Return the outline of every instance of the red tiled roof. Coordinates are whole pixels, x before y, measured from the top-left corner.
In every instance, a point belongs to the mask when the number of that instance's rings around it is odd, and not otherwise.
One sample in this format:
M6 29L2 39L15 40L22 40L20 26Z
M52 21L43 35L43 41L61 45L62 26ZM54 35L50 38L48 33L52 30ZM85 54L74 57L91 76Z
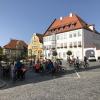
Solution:
M73 13L71 18L71 16L67 16L60 19L55 19L49 27L44 34L44 36L49 35L51 35L53 33L59 33L69 31L78 29L83 28L87 29L91 31L92 31L89 27L87 23L84 21L78 16L74 14Z
M24 41L20 40L16 40L12 39L8 44L4 46L4 48L9 49L16 49L16 46L19 44L17 43L22 43L25 48L29 47L28 46Z

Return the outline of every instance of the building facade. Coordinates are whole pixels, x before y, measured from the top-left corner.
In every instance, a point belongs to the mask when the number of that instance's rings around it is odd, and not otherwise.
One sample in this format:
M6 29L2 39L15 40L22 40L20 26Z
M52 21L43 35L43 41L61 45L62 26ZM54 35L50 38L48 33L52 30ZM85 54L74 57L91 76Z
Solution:
M34 59L38 59L42 58L43 54L43 35L38 33L34 33L32 36L31 40L28 46L28 55L31 59L36 58Z
M3 47L3 54L7 56L7 58L14 60L15 59L20 58L25 55L27 55L27 45L24 41L20 40L11 39L10 42Z
M52 59L52 52L55 51L57 52L57 58L65 59L66 61L67 57L67 51L71 51L73 56L76 58L76 57L80 57L78 58L82 60L84 59L84 56L91 57L89 56L93 56L97 59L100 55L100 44L99 39L100 41L100 35L95 29L94 25L90 25L88 24L84 21L78 16L76 14L70 13L69 16L63 17L58 18L60 19L55 19L51 24L44 34L43 40L44 50L44 54L46 58L51 59Z

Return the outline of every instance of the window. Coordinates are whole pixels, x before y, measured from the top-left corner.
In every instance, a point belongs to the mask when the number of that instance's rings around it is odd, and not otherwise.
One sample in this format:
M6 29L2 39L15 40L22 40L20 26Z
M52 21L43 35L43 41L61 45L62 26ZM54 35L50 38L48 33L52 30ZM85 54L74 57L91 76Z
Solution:
M69 38L72 38L72 34L69 34Z
M37 48L39 47L37 45L33 45L32 48L32 49Z
M61 57L61 53L59 51L59 59Z
M55 45L52 45L51 48L54 49L55 49Z
M75 28L76 24L76 22L73 22L71 25L72 28Z
M64 48L67 48L67 43L64 43Z
M74 32L73 37L76 37L76 33L75 34Z
M63 34L60 35L60 40L64 39L63 38Z
M48 37L45 37L45 41L47 42L48 41Z
M72 43L74 44L74 48L78 47L77 46L77 42Z
M32 51L33 50L29 49L29 54L32 55Z
M61 43L61 48L63 48L63 43Z
M46 42L46 38L43 38L43 41Z
M60 47L59 43L58 45L57 43L57 49L61 48Z
M51 40L51 36L48 36L48 41L50 41Z
M65 59L66 55L66 52L63 52L63 56Z
M59 26L58 31L61 29Z
M63 26L63 29L65 29L65 26Z
M78 47L82 47L81 41L78 41Z
M67 34L64 34L64 39L67 39Z
M72 42L70 42L69 45L70 48L72 48Z
M51 32L53 32L53 29L51 29Z
M56 35L53 35L52 38L53 41L55 41Z
M68 26L69 29L71 25L71 24L66 25Z
M56 38L57 38L58 41L59 39L59 35L58 34Z

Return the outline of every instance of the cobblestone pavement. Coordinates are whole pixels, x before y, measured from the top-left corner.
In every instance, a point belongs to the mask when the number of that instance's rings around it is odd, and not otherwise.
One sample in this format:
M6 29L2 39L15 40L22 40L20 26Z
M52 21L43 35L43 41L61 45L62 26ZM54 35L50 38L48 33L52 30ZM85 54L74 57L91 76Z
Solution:
M60 76L58 75L53 76L49 75L45 76L45 75L42 76L38 74L32 74L34 73L30 71L30 80L28 76L28 74L25 81L15 83L15 85L10 84L12 83L7 84L10 86L6 87L7 89L0 90L0 100L100 100L100 66L93 66L86 70L83 70L83 69L79 71L76 70L76 72L73 70L68 71L64 72L65 73ZM79 75L80 77L77 76Z

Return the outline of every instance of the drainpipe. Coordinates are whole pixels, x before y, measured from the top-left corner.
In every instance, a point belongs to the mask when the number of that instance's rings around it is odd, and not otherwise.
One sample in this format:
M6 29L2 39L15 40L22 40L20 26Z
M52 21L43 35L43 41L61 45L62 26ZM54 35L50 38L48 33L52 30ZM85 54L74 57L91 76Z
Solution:
M82 28L82 59L84 62L84 30Z

